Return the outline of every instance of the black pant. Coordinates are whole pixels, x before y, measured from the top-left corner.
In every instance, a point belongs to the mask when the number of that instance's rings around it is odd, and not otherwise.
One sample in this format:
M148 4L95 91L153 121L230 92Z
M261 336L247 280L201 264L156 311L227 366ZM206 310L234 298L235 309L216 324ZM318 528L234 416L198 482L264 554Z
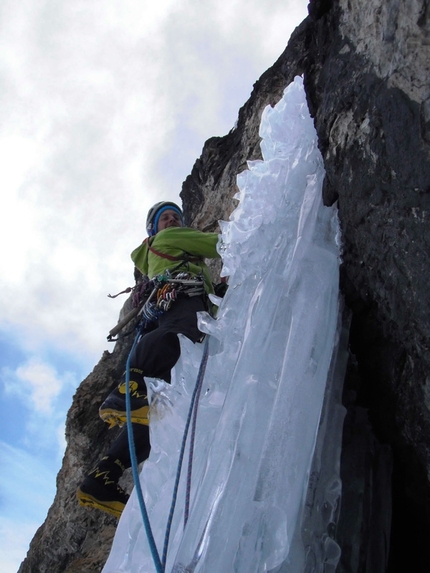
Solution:
M171 308L156 321L154 329L143 336L138 342L130 359L130 367L142 371L142 378L138 384L144 383L143 376L158 378L170 382L172 369L180 357L180 345L177 334L181 333L194 342L199 341L202 337L202 333L198 330L196 313L206 309L204 297L199 296L195 297L182 297L173 302ZM133 430L137 459L139 463L148 458L150 451L149 427L142 424L133 424ZM128 441L127 428L124 428L107 454L111 460L119 459L126 469L131 466Z
M172 369L180 357L180 346L177 334L182 334L194 342L200 341L202 334L197 327L197 312L205 310L205 301L202 296L188 297L184 296L176 300L165 314L161 315L156 323L156 328L143 336L138 343L130 360L130 367L143 371L143 376L158 378L170 382Z

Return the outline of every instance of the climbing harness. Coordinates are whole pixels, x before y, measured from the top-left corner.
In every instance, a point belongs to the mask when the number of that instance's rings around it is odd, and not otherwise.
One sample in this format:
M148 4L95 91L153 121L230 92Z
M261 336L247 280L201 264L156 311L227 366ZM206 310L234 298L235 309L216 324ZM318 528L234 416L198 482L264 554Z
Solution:
M138 283L134 289L128 288L121 292L133 292L133 301L135 306L109 333L107 337L108 341L115 341L119 339L114 337L134 318L140 314L145 321L150 322L156 321L161 315L169 310L173 302L180 296L200 296L205 294L205 281L202 275L195 276L187 272L178 272L166 271L163 275L159 275L150 280ZM118 293L118 295L107 295L113 298L122 293Z
M191 420L193 417L193 426L190 441L190 451L187 480L187 491L185 505L184 528L188 519L190 499L192 460L194 448L194 441L198 401L204 377L209 354L209 336L206 336L201 363L191 401L183 436L173 492L172 500L167 523L162 556L161 560L156 546L142 492L138 471L138 466L131 420L131 403L130 392L126 392L126 406L127 430L132 470L135 487L140 509L152 556L157 573L165 573L168 547L173 517L175 509L186 443ZM126 389L130 383L130 360L141 334L140 328L126 362Z
M142 308L141 313L143 318L148 321L155 321L164 313L170 309L172 304L178 297L183 296L193 297L194 296L200 296L205 294L204 281L203 277L195 277L186 272L177 273L173 275L167 272L163 275L160 275L151 280L154 286L152 293Z

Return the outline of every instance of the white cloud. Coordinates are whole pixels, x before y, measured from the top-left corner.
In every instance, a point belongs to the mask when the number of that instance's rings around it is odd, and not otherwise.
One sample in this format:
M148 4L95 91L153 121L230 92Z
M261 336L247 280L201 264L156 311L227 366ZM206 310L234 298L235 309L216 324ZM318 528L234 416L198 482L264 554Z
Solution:
M9 375L5 386L7 391L17 394L28 404L30 398L36 412L40 414L47 414L52 413L53 403L59 394L62 386L61 381L57 373L50 365L42 363L38 358L32 358L23 365L18 367L15 372L9 371Z
M0 315L7 323L19 326L28 345L44 339L96 358L108 346L104 338L116 320L122 301L112 302L106 298L107 291L120 290L133 280L129 253L143 239L146 210L158 199L179 200L180 187L208 137L225 133L234 125L239 107L245 102L257 77L280 55L296 22L297 4L276 0L261 5L257 0L228 2L163 1L148 5L131 0L125 2L92 0L48 5L28 1L18 5L6 2L2 9L0 47L6 56L1 74L5 89L2 94L2 128L0 132L0 160L6 208L1 210L0 239L6 248L0 264L2 297ZM300 8L305 16L305 1Z
M2 403L3 439L11 444L26 448L31 452L37 443L37 452L40 459L47 457L52 461L59 464L64 454L66 444L65 439L65 423L67 412L72 403L72 396L86 372L79 363L67 358L68 371L62 363L65 357L56 355L49 356L45 359L39 356L32 356L22 359L20 348L16 355L16 347L10 338L5 344L5 351L1 356L1 360L5 365L0 370L0 392L2 396ZM3 332L1 337L5 340Z
M32 357L14 370L8 367L2 368L1 374L4 381L4 385L6 392L15 394L21 399L27 408L36 416L49 414L53 414L53 409L62 390L76 388L77 382L74 375L68 372L63 373L60 375L52 365L44 362L39 357Z
M32 399L37 412L49 414L52 411L53 403L61 390L61 382L56 371L51 366L42 363L37 359L32 359L26 364L18 368L16 372L17 377L22 386L29 385L31 389Z

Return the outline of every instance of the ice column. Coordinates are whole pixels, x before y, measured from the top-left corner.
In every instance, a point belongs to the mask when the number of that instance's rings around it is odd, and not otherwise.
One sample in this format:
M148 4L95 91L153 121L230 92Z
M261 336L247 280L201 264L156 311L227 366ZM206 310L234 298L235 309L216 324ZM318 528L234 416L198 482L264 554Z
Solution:
M229 288L215 320L204 314L200 318L201 329L210 334L210 356L199 406L191 491L191 511L187 526L183 528L185 478L181 479L177 507L172 526L166 571L219 573L230 572L246 573L276 571L288 560L294 535L301 518L332 352L335 344L338 307L339 240L336 209L322 206L321 191L324 172L312 120L309 115L301 78L296 78L275 108L267 107L262 116L261 129L263 161L250 162L247 170L238 176L239 204L230 221L221 223L222 235L219 247L223 260L223 274L229 277ZM156 541L161 553L185 420L202 350L183 338L181 359L176 368L173 385L154 382L153 413L151 420L152 453L142 472L141 481ZM154 570L136 498L133 494L121 519L104 573L148 573Z

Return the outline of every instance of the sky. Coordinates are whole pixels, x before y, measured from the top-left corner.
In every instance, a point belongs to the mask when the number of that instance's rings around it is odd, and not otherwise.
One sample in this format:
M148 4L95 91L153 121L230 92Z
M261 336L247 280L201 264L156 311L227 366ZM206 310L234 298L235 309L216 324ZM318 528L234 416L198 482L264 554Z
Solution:
M113 350L105 337L117 321L124 298L110 299L106 296L133 285L133 267L129 254L144 239L146 214L151 205L160 200L180 201L179 190L208 138L225 135L234 126L240 107L247 101L256 80L281 55L293 30L307 16L307 0L161 0L149 3L138 0L3 0L0 4L0 184L2 205L0 211L0 452L3 469L0 478L0 573L16 573L33 535L44 520L55 495L55 480L65 448L64 422L76 388L98 362L104 350Z

